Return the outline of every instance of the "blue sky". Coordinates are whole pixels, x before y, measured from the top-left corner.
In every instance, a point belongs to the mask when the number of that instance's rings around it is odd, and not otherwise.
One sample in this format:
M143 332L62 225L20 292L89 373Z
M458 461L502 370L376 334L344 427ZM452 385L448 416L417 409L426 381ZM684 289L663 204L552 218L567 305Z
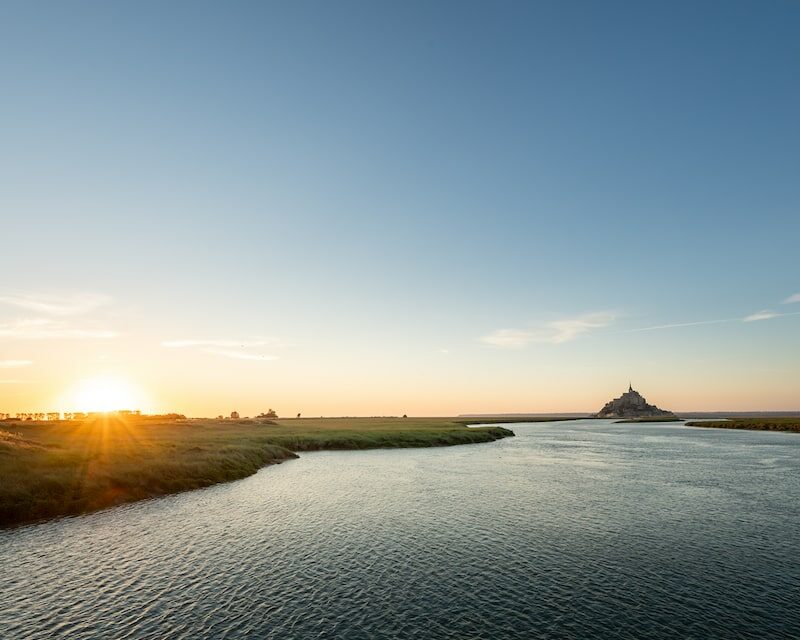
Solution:
M11 408L58 403L71 380L113 374L146 388L153 405L203 414L235 406L254 413L264 401L293 413L444 413L475 411L591 410L634 378L650 398L675 408L797 408L800 315L800 303L783 303L800 290L796 248L800 232L800 84L800 4L752 2L248 3L4 3L0 13L0 73L3 80L0 211L3 233L0 292L0 362L31 362L0 371L0 393ZM727 322L638 331L650 327L718 320ZM778 317L740 321L767 309Z

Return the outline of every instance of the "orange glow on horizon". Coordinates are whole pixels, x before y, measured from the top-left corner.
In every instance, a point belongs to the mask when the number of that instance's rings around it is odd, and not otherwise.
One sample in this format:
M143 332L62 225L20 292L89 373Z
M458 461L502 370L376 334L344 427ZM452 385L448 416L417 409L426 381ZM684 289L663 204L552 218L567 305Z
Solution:
M64 403L73 410L87 413L92 412L110 412L122 410L133 410L140 409L145 400L142 392L127 381L119 378L103 376L79 381L66 395Z

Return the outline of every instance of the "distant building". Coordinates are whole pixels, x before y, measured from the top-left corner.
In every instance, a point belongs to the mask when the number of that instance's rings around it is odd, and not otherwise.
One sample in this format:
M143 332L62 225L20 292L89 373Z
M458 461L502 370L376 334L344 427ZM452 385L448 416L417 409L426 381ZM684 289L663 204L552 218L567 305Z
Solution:
M236 411L232 411L230 415L230 418L233 419L237 419L240 417L238 412Z
M663 410L654 405L648 404L645 398L638 392L632 388L632 384L629 382L629 389L619 397L610 401L596 414L591 417L600 418L635 418L669 416L675 416L671 411Z

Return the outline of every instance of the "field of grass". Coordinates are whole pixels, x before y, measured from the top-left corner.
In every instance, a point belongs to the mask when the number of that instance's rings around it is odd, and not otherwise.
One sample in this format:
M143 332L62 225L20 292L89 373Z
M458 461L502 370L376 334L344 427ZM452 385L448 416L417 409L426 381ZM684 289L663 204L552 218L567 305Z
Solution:
M452 420L459 424L468 425L479 424L483 425L525 423L547 422L568 421L582 419L578 417L567 417L559 416L555 417L541 416L524 416L523 415L510 417L460 417Z
M739 429L750 430L800 432L800 417L770 417L760 418L756 417L738 418L734 418L726 420L702 421L691 421L686 423L686 426L711 428Z
M641 417L616 420L615 423L656 423L660 422L665 423L683 422L681 418L674 416L657 416L655 417Z
M442 446L486 442L513 435L510 430L495 426L467 428L466 424L486 421L440 418L344 418L271 420L176 420L156 422L129 418L108 417L80 422L0 422L0 527L60 516L79 514L120 504L213 485L250 476L263 466L298 457L294 452L321 450Z

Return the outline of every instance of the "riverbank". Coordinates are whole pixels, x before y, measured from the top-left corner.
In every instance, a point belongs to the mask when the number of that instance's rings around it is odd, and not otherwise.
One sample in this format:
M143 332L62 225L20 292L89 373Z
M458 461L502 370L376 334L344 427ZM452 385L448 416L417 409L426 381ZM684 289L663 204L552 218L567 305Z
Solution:
M515 435L510 430L497 426L467 428L471 424L486 424L489 420L438 418L330 418L274 420L175 420L155 422L130 418L109 417L82 422L0 422L0 528L56 517L86 513L125 503L196 489L247 477L264 466L298 457L296 453L305 451L444 446L488 442Z
M764 418L750 417L748 418L733 418L725 420L691 421L685 423L685 426L696 427L771 431L795 432L800 433L800 417L774 417Z
M616 420L615 423L672 423L681 422L684 420L676 416L655 416L651 417L639 417Z

